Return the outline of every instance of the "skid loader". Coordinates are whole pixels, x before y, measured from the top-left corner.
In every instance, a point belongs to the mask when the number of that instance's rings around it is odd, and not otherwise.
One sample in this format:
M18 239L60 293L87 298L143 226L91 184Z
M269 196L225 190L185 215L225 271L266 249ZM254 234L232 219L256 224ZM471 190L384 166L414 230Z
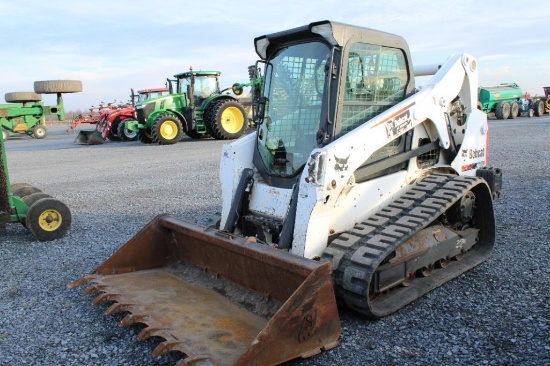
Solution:
M112 302L106 313L128 312L120 324L146 323L138 338L157 336L165 339L153 352L154 356L177 350L184 356L179 365L275 365L297 357L308 357L337 345L341 330L335 299L373 320L394 312L428 292L486 260L495 242L495 223L492 200L500 196L502 177L500 169L488 167L488 127L486 115L477 108L477 61L468 54L454 56L438 68L430 82L416 91L409 47L400 36L330 21L322 21L254 39L264 81L254 114L258 130L223 147L220 166L223 205L218 227L203 228L166 215L157 217L87 277L72 282L69 287L92 283L84 293L100 292L94 303Z

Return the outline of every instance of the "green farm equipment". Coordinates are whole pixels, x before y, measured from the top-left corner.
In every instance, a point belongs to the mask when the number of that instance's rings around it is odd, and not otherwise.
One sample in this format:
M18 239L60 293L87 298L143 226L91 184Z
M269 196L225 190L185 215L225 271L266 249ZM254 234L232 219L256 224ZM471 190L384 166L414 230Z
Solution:
M210 136L220 140L234 139L243 135L248 123L243 105L234 97L223 92L230 89L220 90L218 78L221 72L215 71L195 71L191 68L189 72L176 74L174 80L168 79L170 94L159 98L149 100L136 104L137 121L130 121L125 123L125 128L129 131L137 132L139 140L144 143L157 143L163 145L175 144L179 141L184 133L194 139Z
M522 90L516 83L506 83L495 86L481 87L479 89L479 99L478 108L488 114L490 113L494 113L497 119L514 119L519 115L520 109L519 102L522 97Z
M47 137L47 130L45 126L45 115L57 115L58 120L61 121L65 119L62 93L82 92L82 85L81 81L75 80L49 80L47 81L38 81L34 82L34 92L13 92L5 94L5 99L8 104L0 104L0 125L2 129L2 134L4 141L9 137L10 133L18 133L30 135L34 138L41 139ZM53 106L48 106L43 103L41 94L57 94L57 103Z
M32 235L41 241L49 241L61 238L66 234L70 227L72 220L71 213L68 207L62 202L53 198L39 189L27 183L18 183L10 184L4 142L3 137L0 137L0 234L5 233L5 223L20 223L25 226Z

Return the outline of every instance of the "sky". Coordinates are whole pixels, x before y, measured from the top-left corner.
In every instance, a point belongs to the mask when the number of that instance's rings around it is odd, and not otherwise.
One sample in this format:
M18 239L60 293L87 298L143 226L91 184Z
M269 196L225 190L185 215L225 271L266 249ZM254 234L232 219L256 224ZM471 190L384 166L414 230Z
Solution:
M486 86L514 82L532 95L543 94L543 87L550 85L550 7L540 2L530 4L507 0L301 0L234 1L120 0L1 0L0 5L0 95L11 92L33 91L34 80L82 80L83 93L64 94L65 111L85 111L101 102L128 102L131 89L163 87L167 78L190 69L221 71L220 83L222 88L230 87L234 82L245 83L249 81L247 67L257 60L253 42L255 37L304 25L324 19L385 31L403 36L410 47L413 65L442 64L450 55L468 53L477 59L479 67L479 83ZM55 104L55 95L43 95L45 104Z

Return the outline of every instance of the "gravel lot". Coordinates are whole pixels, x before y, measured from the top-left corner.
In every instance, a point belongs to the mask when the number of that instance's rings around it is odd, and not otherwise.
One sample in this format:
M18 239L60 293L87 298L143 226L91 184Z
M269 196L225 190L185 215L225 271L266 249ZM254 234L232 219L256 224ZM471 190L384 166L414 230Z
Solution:
M66 238L47 243L38 242L19 224L8 225L7 236L0 236L0 355L0 365L173 365L178 358L171 356L153 358L150 354L159 339L140 342L135 338L142 327L118 328L117 323L123 316L103 316L106 305L93 306L90 301L93 297L80 295L82 289L68 290L66 284L93 270L157 214L167 212L188 221L206 223L207 218L221 209L220 186L218 175L219 154L223 142L211 140L187 141L171 146L143 145L138 142L83 146L73 144L74 135L65 132L66 126L52 126L46 140L34 140L26 136L13 138L5 142L11 182L28 182L66 203L72 210L73 224ZM550 116L502 121L490 120L490 165L501 167L504 173L503 198L495 202L497 226L497 242L493 254L485 263L418 300L392 316L372 322L344 308L340 309L343 330L340 347L309 359L290 362L294 365L415 365L443 364L448 365L550 365L550 284L548 252L550 238Z

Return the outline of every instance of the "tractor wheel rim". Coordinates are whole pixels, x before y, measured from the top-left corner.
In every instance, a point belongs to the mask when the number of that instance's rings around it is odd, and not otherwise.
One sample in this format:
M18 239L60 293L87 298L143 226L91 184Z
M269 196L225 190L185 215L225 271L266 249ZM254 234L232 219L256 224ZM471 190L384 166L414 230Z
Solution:
M43 130L41 129L37 129L35 133L36 136L43 136L44 134Z
M62 215L56 210L52 209L48 209L43 212L39 215L38 222L39 227L43 230L51 232L57 230L62 224Z
M238 108L234 107L230 107L223 111L221 118L221 122L223 129L229 133L235 133L239 132L242 128L244 124L244 116Z
M174 139L177 135L178 129L176 123L173 121L166 121L161 124L160 129L160 135L165 139L170 140Z

